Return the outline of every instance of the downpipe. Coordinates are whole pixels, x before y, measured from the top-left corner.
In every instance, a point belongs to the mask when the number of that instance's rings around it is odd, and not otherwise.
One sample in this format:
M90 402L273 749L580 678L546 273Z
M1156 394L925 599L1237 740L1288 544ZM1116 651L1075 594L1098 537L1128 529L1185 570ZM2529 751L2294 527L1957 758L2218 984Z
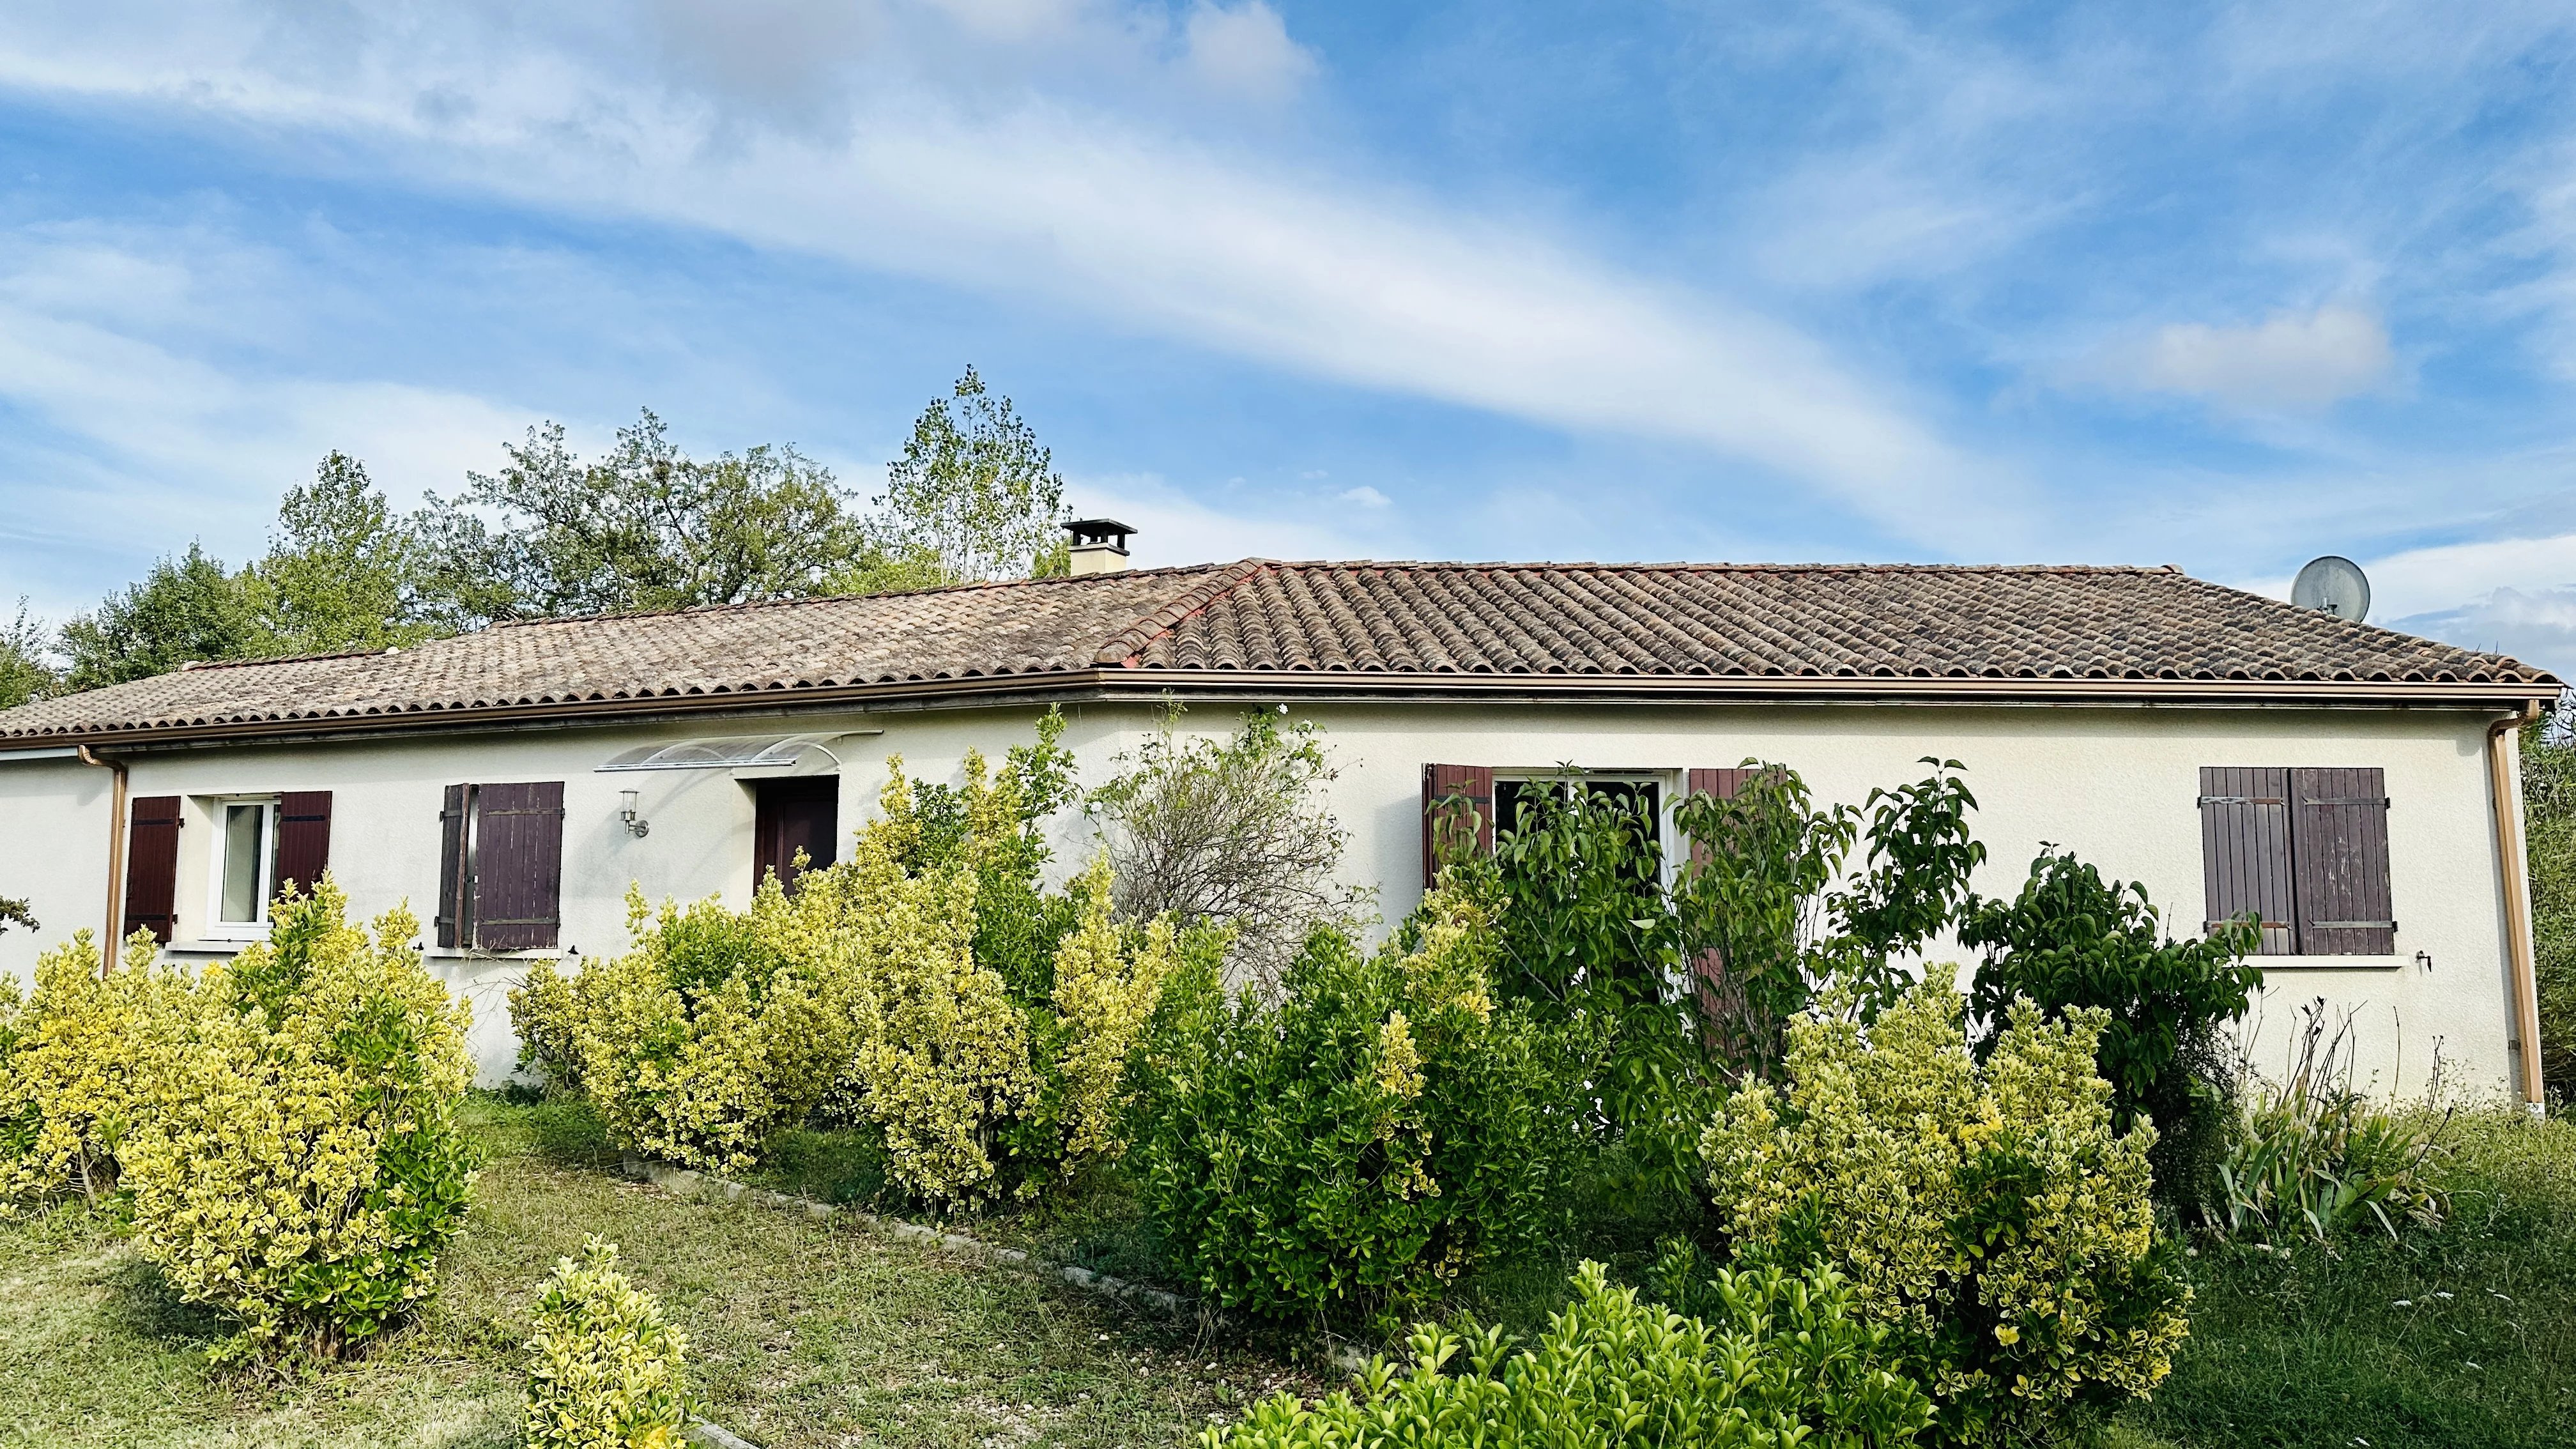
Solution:
M86 743L77 746L78 758L83 764L112 771L105 923L101 946L102 979L116 967L120 945L121 903L126 843L125 819L128 806L129 776L124 760L98 757Z
M2534 939L2518 777L2513 767L2510 737L2542 716L2542 705L2533 699L2519 712L2496 720L2487 731L2487 753L2494 810L2497 855L2506 916L2507 949L2513 992L2521 1094L2527 1110L2536 1115L2547 1110L2542 1071Z

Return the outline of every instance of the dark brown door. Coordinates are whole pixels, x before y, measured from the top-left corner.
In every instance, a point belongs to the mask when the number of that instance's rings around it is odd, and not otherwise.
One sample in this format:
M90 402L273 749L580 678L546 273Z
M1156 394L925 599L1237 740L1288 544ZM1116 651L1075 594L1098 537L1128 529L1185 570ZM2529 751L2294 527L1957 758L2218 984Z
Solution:
M795 862L799 850L805 854L807 868L830 867L836 860L839 784L837 776L818 776L756 782L755 888L774 873L791 893L801 872Z

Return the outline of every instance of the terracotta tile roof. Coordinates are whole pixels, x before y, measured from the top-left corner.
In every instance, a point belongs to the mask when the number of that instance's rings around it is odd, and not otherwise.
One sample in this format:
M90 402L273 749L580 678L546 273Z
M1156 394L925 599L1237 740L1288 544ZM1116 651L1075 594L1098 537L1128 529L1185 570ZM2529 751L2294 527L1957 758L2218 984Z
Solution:
M2557 680L2521 663L2310 612L2165 569L2063 567L1305 563L1249 562L843 598L515 623L399 652L209 665L0 712L0 740L433 724L438 716L589 713L935 694L971 687L1161 686L1197 680L1431 689L1512 682L1529 691L1653 684L1750 693L1789 685L2127 695L2164 685L2265 686L2282 696L2506 698L2554 693Z

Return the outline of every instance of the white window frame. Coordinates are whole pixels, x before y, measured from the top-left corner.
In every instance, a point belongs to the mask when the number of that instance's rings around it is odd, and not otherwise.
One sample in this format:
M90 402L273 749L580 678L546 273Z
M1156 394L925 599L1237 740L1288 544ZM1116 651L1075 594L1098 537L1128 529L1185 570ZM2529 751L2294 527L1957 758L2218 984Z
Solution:
M1658 848L1658 865L1662 886L1669 891L1679 882L1674 851L1680 840L1672 822L1673 809L1679 802L1679 788L1688 778L1680 771L1648 768L1594 768L1574 766L1574 774L1583 784L1620 783L1655 786L1657 793L1656 841ZM1496 767L1493 773L1497 793L1505 783L1525 784L1561 778L1565 773L1564 765L1535 768Z
M277 849L276 832L281 797L273 793L208 797L205 801L210 820L209 874L202 939L213 941L255 941L265 939L270 930L269 905L275 887L274 872ZM263 808L262 849L258 867L257 918L249 923L221 920L228 836L226 825L230 807L254 804Z

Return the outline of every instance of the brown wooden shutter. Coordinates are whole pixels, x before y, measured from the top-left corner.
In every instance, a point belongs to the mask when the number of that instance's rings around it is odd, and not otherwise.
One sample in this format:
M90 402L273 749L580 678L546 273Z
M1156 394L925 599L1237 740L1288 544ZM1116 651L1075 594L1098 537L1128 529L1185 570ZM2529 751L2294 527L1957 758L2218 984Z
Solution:
M1440 859L1444 851L1454 852L1464 848L1479 854L1490 854L1494 847L1495 802L1494 773L1490 767L1430 764L1423 767L1423 878L1426 890L1436 883Z
M1703 1030L1716 1050L1740 1057L1744 1051L1742 987L1729 976L1722 951L1711 949L1700 952L1691 964L1697 980L1695 993ZM1733 798L1756 773L1756 768L1694 768L1686 771L1685 797L1704 794L1721 801ZM1705 843L1695 838L1690 841L1691 860L1702 863L1708 857Z
M2377 768L2309 768L2288 770L2299 945L2304 955L2387 955L2395 952L2384 772Z
M2288 769L2246 767L2203 767L2200 772L2205 894L2205 930L2253 911L2263 927L2259 954L2283 955L2299 953Z
M1721 801L1733 798L1756 771L1751 768L1720 768L1710 769L1694 768L1686 771L1685 799L1694 795L1707 794ZM1705 846L1694 839L1690 844L1694 861L1705 857Z
M472 875L469 854L471 843L471 818L476 788L468 783L445 786L441 815L440 885L434 922L437 946L446 949L456 949L471 941L470 886Z
M472 939L478 948L495 952L554 948L559 935L564 782L479 785L473 813L472 882Z
M169 944L175 931L175 891L179 834L182 825L180 796L138 797L131 801L121 935L129 936L138 929L148 929L158 943Z
M272 872L275 892L282 896L290 884L309 896L328 867L333 795L328 791L282 792L277 811L275 864Z

